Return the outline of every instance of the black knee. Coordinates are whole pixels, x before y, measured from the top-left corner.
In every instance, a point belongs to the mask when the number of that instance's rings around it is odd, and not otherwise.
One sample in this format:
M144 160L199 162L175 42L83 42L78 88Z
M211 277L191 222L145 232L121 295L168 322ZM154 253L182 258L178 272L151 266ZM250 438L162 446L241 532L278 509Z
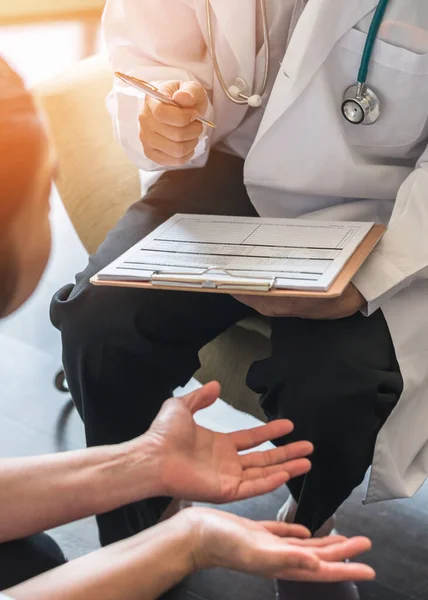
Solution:
M63 346L63 364L71 394L77 408L85 423L88 443L92 445L102 443L117 443L141 434L149 427L164 400L170 396L175 388L186 383L199 366L197 350L192 345L183 343L183 337L178 328L184 329L180 322L175 327L174 307L175 295L170 292L95 286L88 283L73 288L69 286L59 291L52 301L52 320L61 331Z
M126 325L122 315L126 308L126 315L129 315L128 321L132 323L132 316L130 316L130 301L126 298L132 297L132 290L122 290L114 288L94 286L88 281L79 285L68 285L60 289L54 296L51 303L50 314L52 323L61 333L63 338L70 343L83 345L92 341L99 341L114 331L121 332Z
M126 335L126 330L121 330L118 321L121 313L110 289L104 288L97 288L88 282L84 285L76 286L68 285L59 290L52 299L50 310L51 321L61 334L63 351L62 358L69 388L81 416L83 411L81 395L81 385L83 380L96 378L102 374L97 372L104 345L116 337Z
M0 590L4 590L24 582L32 578L47 572L64 564L66 559L61 549L53 539L45 534L39 534L31 537L2 544L0 544Z
M305 506L305 524L318 528L362 481L371 463L378 433L398 401L404 386L388 330L381 314L371 321L360 316L340 322L315 322L298 320L282 321L274 331L272 356L252 366L247 381L253 390L261 394L261 403L269 419L287 418L293 421L295 429L286 439L278 440L280 444L307 439L315 444L315 450L312 460L313 467L304 484L302 479L291 482L290 487L294 497Z
M312 435L313 441L346 431L348 435L356 436L377 433L397 403L403 388L403 382L388 329L381 311L368 320L360 314L342 321L318 322L293 319L279 319L280 323L275 324L272 341L273 353L271 357L252 366L248 378L248 383L253 390L261 394L262 405L269 418L289 418L295 422L297 434Z

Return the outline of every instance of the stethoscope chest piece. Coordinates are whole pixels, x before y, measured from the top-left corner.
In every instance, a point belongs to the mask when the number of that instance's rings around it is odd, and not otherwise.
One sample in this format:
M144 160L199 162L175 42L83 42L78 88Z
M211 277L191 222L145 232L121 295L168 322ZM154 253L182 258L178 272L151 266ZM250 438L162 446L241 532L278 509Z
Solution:
M380 100L373 90L364 85L357 84L350 87L345 93L341 109L345 120L352 124L359 125L370 125L376 122L380 116Z

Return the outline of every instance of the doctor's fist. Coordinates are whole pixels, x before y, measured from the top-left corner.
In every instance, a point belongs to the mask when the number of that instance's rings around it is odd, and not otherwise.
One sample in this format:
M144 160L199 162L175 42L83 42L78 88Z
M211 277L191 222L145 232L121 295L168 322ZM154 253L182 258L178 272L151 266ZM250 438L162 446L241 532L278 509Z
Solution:
M165 95L171 98L179 104L181 108L168 105L147 96L139 118L140 126L140 138L147 158L163 166L178 166L186 164L191 160L203 129L203 125L194 119L199 115L204 115L208 106L208 97L206 91L200 83L192 81L188 82L168 81L157 85L158 89Z

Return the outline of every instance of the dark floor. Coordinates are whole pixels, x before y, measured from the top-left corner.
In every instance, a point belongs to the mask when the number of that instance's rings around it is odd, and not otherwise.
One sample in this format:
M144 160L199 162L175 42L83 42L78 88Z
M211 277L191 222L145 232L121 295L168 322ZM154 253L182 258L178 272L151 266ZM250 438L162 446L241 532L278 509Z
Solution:
M67 412L66 398L53 389L52 380L59 361L45 353L25 344L20 340L10 338L0 333L0 456L42 453L80 446L83 442L82 428L76 414L72 412L63 436L57 436L58 424ZM362 501L364 494L363 488L357 491L340 512L339 527L341 532L352 535L361 534L372 536L375 550L365 559L378 570L378 582L362 586L362 600L428 600L428 488L424 488L414 499L364 507ZM211 571L197 574L184 583L182 587L169 595L168 599L205 600L261 600L273 598L272 584L258 579L226 572ZM93 519L56 530L54 534L71 559L96 547L96 529ZM267 497L225 508L253 518L274 518L276 511L284 499L282 491Z

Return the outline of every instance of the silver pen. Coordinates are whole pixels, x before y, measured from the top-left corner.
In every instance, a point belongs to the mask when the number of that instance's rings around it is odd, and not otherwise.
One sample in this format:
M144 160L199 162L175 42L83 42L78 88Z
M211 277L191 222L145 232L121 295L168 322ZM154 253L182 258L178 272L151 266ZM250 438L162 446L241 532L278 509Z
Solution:
M124 74L120 72L116 72L114 75L128 85L165 104L179 108L183 108L177 102L160 92L158 88L151 84L143 80ZM217 126L213 123L200 114L196 119L196 120L212 128Z

